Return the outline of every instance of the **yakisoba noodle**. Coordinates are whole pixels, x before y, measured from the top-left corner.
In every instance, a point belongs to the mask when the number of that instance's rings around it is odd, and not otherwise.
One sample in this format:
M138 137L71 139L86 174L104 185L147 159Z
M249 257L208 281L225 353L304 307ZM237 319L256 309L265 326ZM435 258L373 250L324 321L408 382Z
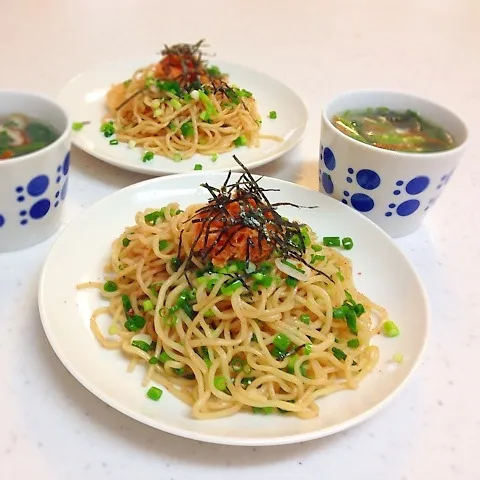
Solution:
M260 135L261 120L253 93L228 83L228 75L214 66L210 66L203 60L200 41L197 45L181 44L167 47L162 51L163 57L159 63L150 65L135 71L130 79L115 85L108 91L106 100L108 111L107 120L111 120L118 141L141 147L148 152L170 157L177 161L188 158L197 153L216 156L240 146L257 147L261 137L282 141L280 137Z
M97 339L107 349L122 349L131 361L130 370L140 363L146 370L144 386L156 381L191 407L194 418L209 419L231 415L241 410L268 413L273 411L292 412L302 418L310 418L320 414L315 399L343 389L355 389L377 362L378 348L370 343L387 313L355 289L351 262L337 250L321 244L308 226L289 221L276 214L276 206L264 205L261 190L247 192L251 185L240 187L238 183L234 190L208 188L215 196L208 205L190 205L183 211L173 202L159 210L148 209L135 215L135 223L113 242L110 260L105 268L105 277L110 283L88 283L79 287L98 287L110 306L96 310L91 319L91 327ZM105 313L113 319L108 335L99 327L98 320ZM263 219L265 228L240 227ZM227 217L239 219L235 227L233 221L223 229L221 224ZM247 249L250 260L243 256Z

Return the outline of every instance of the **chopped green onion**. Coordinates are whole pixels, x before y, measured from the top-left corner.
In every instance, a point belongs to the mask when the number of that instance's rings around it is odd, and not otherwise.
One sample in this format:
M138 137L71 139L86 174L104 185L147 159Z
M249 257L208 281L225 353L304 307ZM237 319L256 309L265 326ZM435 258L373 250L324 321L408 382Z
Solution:
M112 136L115 132L115 127L112 120L111 122L107 122L101 125L100 130L104 135L105 137L109 137Z
M144 216L144 221L150 225L155 225L157 220L160 218L162 221L165 220L165 213L163 208L160 210L151 212L148 214Z
M292 277L287 277L285 280L286 285L293 288L294 287L296 287L298 283L298 280Z
M332 352L335 357L339 360L345 360L347 356L342 350L335 347L332 347Z
M305 362L301 364L300 368L300 372L302 375L303 376L308 378L309 377L308 373L308 369L309 367L308 362Z
M128 316L124 325L127 330L130 331L137 331L142 329L145 325L145 319L141 316L138 315Z
M309 323L310 325L311 318L309 314L304 314L300 315L300 321L308 325Z
M116 283L112 281L109 281L105 282L103 287L104 291L109 292L113 292L117 291L118 288Z
M274 337L273 342L274 346L278 348L281 351L286 351L290 345L291 343L290 339L284 334L283 333L279 333Z
M306 226L302 226L300 229L303 238L304 244L307 247L311 245L311 240L308 232L308 228Z
M198 171L203 169L203 166L200 164L195 164L194 169L194 170Z
M403 354L399 353L395 353L393 356L393 360L398 363L402 363L403 361Z
M269 275L264 275L262 279L261 280L257 280L257 283L267 288L271 286L273 282L273 277Z
M131 240L126 237L124 239L123 237L122 244L124 247L128 247L129 243L130 245Z
M274 412L274 408L272 407L252 407L252 410L254 414L259 414L268 415L273 413Z
M115 324L111 324L113 325L110 325L108 329L108 333L111 335L115 335L117 332L117 325Z
M297 271L302 274L306 272L302 269L298 267L293 263L288 260L282 258L281 263Z
M354 311L352 309L348 309L345 316L347 325L352 334L357 334L358 330L357 323L356 315Z
M355 306L353 308L357 317L361 316L365 311L365 309L363 305L361 304L355 304Z
M246 377L241 380L241 382L242 386L246 388L248 386L255 380L255 377Z
M151 349L151 344L149 344L146 342L142 340L132 340L131 345L132 343L132 346L136 347L146 352Z
M154 365L159 363L159 361L158 357L152 356L149 360L149 364Z
M124 81L123 84L124 87L128 87L130 84L132 80L130 79L128 79Z
M223 376L215 376L214 381L214 387L219 390L221 391L225 391L227 387L227 381L225 377Z
M270 119L275 119L277 118L277 114L276 111L270 111L268 116L269 116Z
M233 294L236 290L242 286L243 286L243 284L241 280L234 280L233 282L229 282L222 285L221 290L221 294L229 296Z
M287 370L288 373L293 374L295 373L294 367L299 357L298 354L293 354L295 355L291 355L288 359Z
M338 277L340 281L344 281L345 279L341 271L338 271L337 273L337 277Z
M353 302L354 304L354 301L352 295L346 290L344 291L345 295L345 296L348 302Z
M122 293L121 299L122 297L122 302L124 310L127 316L128 315L129 315L132 310L132 305L128 296L129 295L123 294Z
M341 242L340 237L323 237L323 243L325 246L332 247L337 247L341 245Z
M146 312L154 309L154 305L152 301L149 299L147 299L143 301L143 310Z
M160 101L159 99L155 99L153 100L152 100L151 104L151 108L154 109L158 109L160 106Z
M190 137L194 135L194 131L192 122L191 121L184 123L181 127L181 131L184 137Z
M154 401L158 401L161 397L163 393L163 392L160 388L154 387L150 387L150 388L147 392L147 397Z
M384 323L384 332L386 336L391 337L395 337L399 335L400 331L396 324L393 321L389 320Z
M275 347L271 350L270 354L276 359L280 361L284 359L286 356L286 352L281 350L276 347Z
M312 345L313 344L309 343L305 345L303 351L304 351L304 355L310 355L310 354L312 350Z
M214 314L213 310L210 309L208 310L204 313L204 318L210 318L215 316L215 312Z
M245 135L241 135L236 139L235 139L233 143L238 147L245 146L247 145L247 139Z
M89 123L90 122L73 122L72 125L72 130L74 131L78 131L82 130L85 125Z
M109 144L112 145L118 145L119 143L117 139L113 139L109 141Z
M178 323L178 318L175 314L174 311L167 310L166 306L161 308L160 312L160 316L165 324L168 326L173 327Z
M162 251L166 249L169 245L169 242L167 240L163 239L159 241L159 250Z
M164 351L162 352L161 352L158 358L159 362L163 364L164 364L168 361L173 359Z
M359 339L355 338L356 339L352 339L348 341L347 342L347 346L350 348L354 349L358 348L360 344Z
M322 250L322 246L317 244L312 244L311 247L315 252L317 252L321 250Z
M142 161L145 162L152 160L154 157L154 153L150 151L146 151L148 152L145 152L142 158Z
M232 367L233 371L238 372L242 370L245 364L245 361L242 359L238 357L233 357L230 363L231 367Z
M213 153L215 154L212 154L211 158L212 162L216 162L218 158L219 154L217 153Z
M273 264L269 262L261 262L258 267L257 271L263 273L270 273L273 269Z
M179 100L178 100L174 98L169 101L170 105L176 110L180 110L182 107L182 105Z
M350 250L352 249L354 245L353 241L350 237L346 237L342 239L342 244L344 249L346 250Z
M185 372L185 370L182 366L182 368L174 369L174 372L179 376L183 376Z
M309 263L314 264L319 261L323 261L325 258L325 256L323 255L312 255L311 262Z
M173 161L179 163L177 162L181 162L183 159L182 155L181 154L177 152L178 153L175 153L173 157Z
M342 306L334 308L333 311L333 318L345 318L346 314L349 309L350 308L346 305L342 305Z

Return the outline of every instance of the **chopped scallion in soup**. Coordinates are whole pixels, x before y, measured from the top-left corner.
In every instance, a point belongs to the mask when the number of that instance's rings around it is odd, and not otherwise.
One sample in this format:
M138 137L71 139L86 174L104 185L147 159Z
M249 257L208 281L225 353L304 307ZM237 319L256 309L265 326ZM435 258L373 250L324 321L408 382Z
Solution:
M41 149L54 142L59 137L54 129L45 123L21 114L13 114L3 120L0 120L0 160L5 160L27 154Z
M364 143L384 149L406 152L422 153L435 152L451 149L455 146L454 138L441 127L423 118L413 110L395 111L385 107L379 107L360 110L347 110L332 117L332 124L339 130L350 137Z

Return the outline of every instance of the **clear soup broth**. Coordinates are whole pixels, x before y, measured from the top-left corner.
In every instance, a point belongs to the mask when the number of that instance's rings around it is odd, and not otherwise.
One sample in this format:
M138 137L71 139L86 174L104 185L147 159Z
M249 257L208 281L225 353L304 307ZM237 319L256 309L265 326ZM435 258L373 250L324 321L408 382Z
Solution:
M380 148L402 152L425 153L442 151L450 149L456 146L453 136L440 126L433 123L420 116L417 112L411 110L401 111L392 110L386 107L379 107L360 110L348 110L333 116L332 121L333 125L339 130L350 137L361 142Z
M0 120L0 160L5 160L28 154L34 152L43 148L54 142L59 136L55 130L46 123L29 117L25 115L16 113Z

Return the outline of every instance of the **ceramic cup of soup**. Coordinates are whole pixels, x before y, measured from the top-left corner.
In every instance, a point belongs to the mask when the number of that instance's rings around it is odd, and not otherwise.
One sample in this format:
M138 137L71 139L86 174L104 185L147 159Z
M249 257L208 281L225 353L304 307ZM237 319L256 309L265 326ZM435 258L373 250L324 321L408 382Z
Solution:
M56 102L48 98L34 93L0 90L0 253L25 248L45 240L58 230L62 219L62 212L68 186L70 135L70 126L67 114Z
M326 105L322 113L322 121L319 170L320 189L367 216L393 237L399 237L414 232L420 225L427 212L435 203L444 190L464 152L468 134L464 122L456 115L445 107L425 99L404 93L383 91L355 91L340 95Z

